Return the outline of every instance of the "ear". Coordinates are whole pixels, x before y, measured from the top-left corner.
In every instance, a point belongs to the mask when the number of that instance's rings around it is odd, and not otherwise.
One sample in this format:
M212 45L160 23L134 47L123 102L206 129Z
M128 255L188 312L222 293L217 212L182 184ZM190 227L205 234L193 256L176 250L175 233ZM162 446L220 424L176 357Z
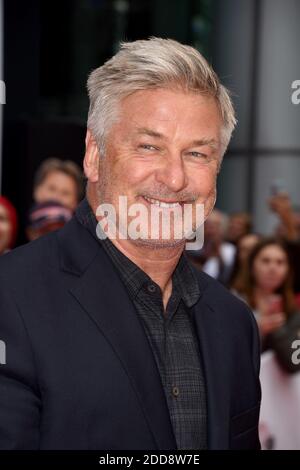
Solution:
M83 166L85 175L90 182L97 182L99 177L98 173L99 171L99 160L100 156L98 148L95 140L89 129L87 129L86 138L85 140L86 148L85 154L83 162Z

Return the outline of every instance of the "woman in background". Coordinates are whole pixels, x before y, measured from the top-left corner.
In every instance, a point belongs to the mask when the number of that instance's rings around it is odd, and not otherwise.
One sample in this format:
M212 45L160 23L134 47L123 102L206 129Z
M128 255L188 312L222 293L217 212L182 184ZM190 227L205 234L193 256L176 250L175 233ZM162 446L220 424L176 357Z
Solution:
M249 255L256 244L260 241L261 237L259 234L253 233L249 233L240 237L236 245L236 251L231 276L229 283L229 287L234 291L239 292L243 287L245 283L245 277L247 276L248 266L248 259Z
M293 289L293 274L288 252L284 242L275 238L269 238L259 241L253 248L248 257L246 274L237 289L232 290L245 300L253 311L257 321L262 343L262 351L273 349L279 363L287 372L297 372L300 367L292 362L292 344L295 339L299 339L300 325L300 314Z

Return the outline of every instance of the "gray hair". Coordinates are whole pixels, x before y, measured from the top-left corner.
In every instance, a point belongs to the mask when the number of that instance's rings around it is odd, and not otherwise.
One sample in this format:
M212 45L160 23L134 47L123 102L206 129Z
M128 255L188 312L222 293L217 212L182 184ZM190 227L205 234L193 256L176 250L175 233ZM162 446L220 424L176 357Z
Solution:
M112 124L116 122L118 105L122 99L139 90L162 88L172 88L212 96L217 100L223 121L222 138L222 155L224 154L231 137L232 132L236 124L235 112L228 91L220 82L215 72L202 55L193 47L181 44L174 40L153 37L147 40L139 40L132 42L125 42L121 43L119 52L90 74L87 83L88 92L90 101L87 126L95 139L101 154L105 154L105 139L106 133Z

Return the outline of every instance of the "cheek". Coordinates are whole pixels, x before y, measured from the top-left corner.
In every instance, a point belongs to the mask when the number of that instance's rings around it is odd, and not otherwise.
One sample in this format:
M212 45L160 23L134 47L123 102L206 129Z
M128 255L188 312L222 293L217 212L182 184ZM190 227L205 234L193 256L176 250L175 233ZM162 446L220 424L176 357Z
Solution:
M137 165L130 165L130 168L126 170L124 177L133 184L137 184L146 180L154 180L155 176L155 171L145 165L141 165L135 164Z
M65 192L64 194L65 200L68 200L70 202L76 201L77 197L77 192L76 188L70 187L68 192Z
M203 197L207 196L216 189L216 172L210 171L207 169L202 170L198 169L198 171L189 171L188 174L189 186L193 191L198 192Z
M266 267L261 263L255 263L253 267L253 274L255 279L257 280L261 280L264 276L266 272Z
M126 160L125 157L122 161L118 161L113 167L113 174L114 180L120 182L119 187L132 187L143 181L148 178L151 178L151 175L154 175L154 169L147 165L132 159Z
M278 277L283 280L287 277L288 273L288 267L286 266L280 266L278 269Z
M5 221L4 222L0 222L0 231L2 235L3 236L9 234L11 230L11 226L9 222Z

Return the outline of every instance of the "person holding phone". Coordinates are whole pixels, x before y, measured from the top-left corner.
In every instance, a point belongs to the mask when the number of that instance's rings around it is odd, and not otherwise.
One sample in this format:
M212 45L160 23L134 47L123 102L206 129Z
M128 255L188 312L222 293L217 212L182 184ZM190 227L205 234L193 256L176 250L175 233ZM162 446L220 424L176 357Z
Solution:
M280 180L275 180L272 185L270 190L271 196L268 200L269 209L278 217L278 223L275 229L276 236L282 238L285 242L290 255L292 262L294 276L293 283L293 288L297 295L297 302L300 307L300 211L299 207L293 205L289 193L284 189L284 185L280 184Z
M299 229L299 214L294 211L289 193L285 188L285 186L281 180L274 180L270 188L270 196L268 200L268 205L271 211L279 217L279 222L276 228L275 232L277 236L282 238L289 242L299 241L300 234Z
M245 300L252 309L256 318L261 338L262 351L273 349L281 366L290 373L300 370L299 366L292 363L291 359L292 351L291 346L293 341L299 337L300 329L300 312L296 302L295 295L292 287L293 283L293 272L288 251L284 242L276 238L265 238L258 242L249 255L247 270L243 282L239 284L239 289L234 292Z

